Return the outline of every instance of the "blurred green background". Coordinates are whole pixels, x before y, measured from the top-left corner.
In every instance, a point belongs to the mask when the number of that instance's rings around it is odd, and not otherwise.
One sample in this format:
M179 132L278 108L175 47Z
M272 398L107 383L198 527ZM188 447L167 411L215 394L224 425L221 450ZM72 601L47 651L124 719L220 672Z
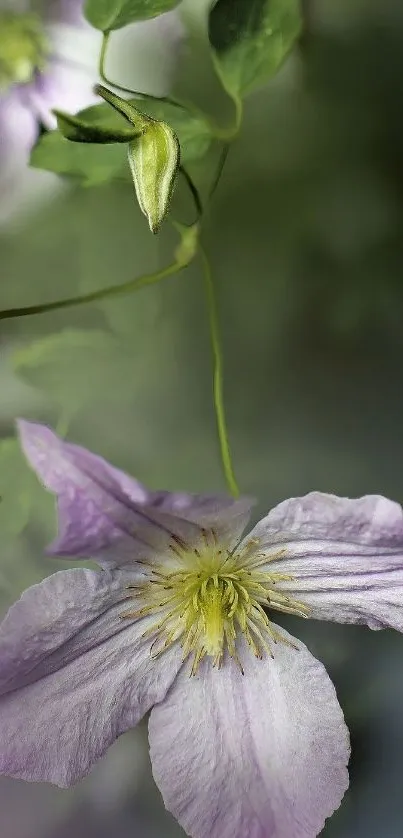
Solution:
M306 3L307 27L303 39L276 79L246 102L244 126L231 154L204 227L204 243L210 255L219 300L225 368L225 396L236 471L242 492L258 497L257 515L282 499L316 489L351 496L375 492L403 502L403 348L402 325L403 297L403 8L399 0L320 0ZM182 274L131 296L61 312L0 323L0 433L6 440L13 435L16 415L48 422L153 487L197 491L224 490L216 437L211 388L211 355L200 265L197 261ZM168 226L153 239L127 182L84 188L75 184L42 201L42 182L37 178L28 209L0 228L0 308L38 303L121 282L170 262L174 240ZM391 633L288 619L283 621L323 661L335 682L352 736L351 787L343 804L322 833L329 838L402 838L403 822L401 754L403 743L403 638ZM110 838L168 838L184 834L164 808L150 775L145 726L119 740L87 780L71 791L1 779L2 838ZM2 549L0 563L0 606L3 611L24 588L53 571L56 563L42 557L55 528L54 504L31 475L11 442L1 448L0 480ZM187 0L192 32L176 88L222 118L228 107L212 73L196 1ZM210 161L193 172L203 189L212 171ZM188 210L178 198L178 212Z

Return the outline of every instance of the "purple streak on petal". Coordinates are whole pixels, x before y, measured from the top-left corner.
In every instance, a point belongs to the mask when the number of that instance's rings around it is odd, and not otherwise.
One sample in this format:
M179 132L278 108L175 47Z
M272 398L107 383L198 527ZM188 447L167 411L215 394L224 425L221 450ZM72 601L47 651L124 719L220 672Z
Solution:
M133 566L136 561L151 560L177 561L175 554L170 552L172 543L183 542L190 548L204 543L202 530L207 522L218 529L221 509L224 529L233 529L238 534L245 521L245 512L251 502L220 501L221 508L216 498L172 495L172 505L167 496L160 493L150 493L137 481L109 465L106 461L78 446L63 442L47 427L21 420L19 427L23 449L28 460L46 487L58 495L59 523L59 536L49 549L52 555L92 556L105 565ZM181 514L177 515L177 507L180 500Z
M104 633L106 638L120 632L123 624L117 616L122 610L122 602L127 594L128 576L122 572L97 572L79 569L73 569L56 573L24 592L20 600L11 608L0 626L0 695L44 676L55 668L52 662L55 651L56 669L60 667L61 647L65 656L69 647L75 655L75 644L77 637L81 652L84 643L83 634L87 626L96 623L91 634L91 643L97 633L101 639Z
M154 507L167 512L179 515L186 520L192 521L207 529L213 529L219 540L226 543L231 550L239 540L250 518L250 511L255 501L251 498L245 497L234 499L224 495L191 495L183 493L157 492L151 494L152 503Z
M80 570L72 570L58 573L26 591L20 600L11 608L0 629L0 772L28 780L46 780L62 786L71 785L83 776L119 735L135 725L155 702L162 700L181 666L181 648L173 647L156 662L150 656L151 640L141 639L148 620L133 622L122 620L120 616L128 607L121 602L129 577L121 572L113 574Z
M256 660L247 648L244 655L245 673L243 677L233 661L226 661L220 670L211 667L211 661L203 661L196 676L190 679L184 667L163 702L153 708L149 722L150 750L154 777L162 793L165 804L191 838L314 838L323 827L325 819L338 807L348 784L347 764L349 756L348 733L334 688L324 668L301 643L297 650L279 642L274 649L274 659Z
M90 555L107 563L132 563L137 559L148 559L168 549L171 533L155 524L144 511L147 507L147 492L139 483L111 466L102 459L80 447L63 442L48 427L20 421L19 427L23 449L30 463L46 487L58 495L59 525L59 535L48 551L54 555L84 556Z
M342 498L315 492L301 498L294 498L280 504L258 523L248 538L260 539L257 551L272 553L284 548L285 554L277 560L268 562L267 570L291 575L294 580L278 583L278 589L285 591L310 607L312 618L351 623L363 623L375 629L390 627L403 631L403 511L399 505L381 496L367 496L357 499Z

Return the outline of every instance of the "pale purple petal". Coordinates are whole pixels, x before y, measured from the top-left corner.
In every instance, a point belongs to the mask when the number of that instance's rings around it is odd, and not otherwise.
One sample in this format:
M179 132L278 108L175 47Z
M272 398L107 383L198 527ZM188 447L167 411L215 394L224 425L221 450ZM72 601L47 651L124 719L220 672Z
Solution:
M0 95L0 226L11 218L18 207L25 208L27 169L31 150L38 136L38 126L35 116L25 101L23 88L16 88L7 95Z
M90 555L103 561L119 564L130 564L139 559L150 559L169 551L173 536L197 537L199 530L195 525L184 522L184 527L180 520L151 509L147 491L135 480L109 465L106 461L78 446L64 442L47 427L26 421L18 423L23 449L26 456L45 486L58 495L59 521L59 537L49 550L53 555L86 556Z
M58 495L59 523L59 536L49 549L52 555L91 556L106 565L132 566L137 561L165 559L177 561L175 549L183 543L190 548L204 542L203 528L218 528L217 539L226 530L239 533L244 524L250 501L230 501L208 496L172 495L170 500L166 493L150 493L137 481L110 465L104 460L80 447L63 441L47 427L21 420L19 427L23 449L30 463L46 487Z
M403 631L403 512L400 505L381 496L367 496L357 499L340 498L332 495L312 493L304 497L291 499L274 508L255 528L246 540L258 539L256 550L269 555L283 549L285 553L267 564L266 570L291 575L293 580L278 583L277 587L310 607L312 618L352 623L364 623L375 629L390 627Z
M38 128L35 117L30 110L24 98L24 93L21 89L17 88L7 95L0 97L0 186L2 190L2 200L4 200L4 193L13 183L14 177L22 171L28 163L30 151L38 135Z
M76 5L76 14L64 22L62 16L59 21L47 26L47 33L52 49L51 58L45 71L38 76L27 89L31 106L42 122L48 128L56 128L56 120L51 110L57 108L73 113L96 102L97 98L93 91L93 86L98 80L98 63L102 40L102 35L86 23L83 18L77 17L78 4L73 2L71 12Z
M74 113L97 102L97 98L93 92L93 87L96 81L96 74L84 68L70 67L62 60L55 59L44 74L37 79L31 86L27 95L31 109L37 116L38 120L48 129L55 129L57 125L56 118L51 109L60 109L70 113Z
M245 672L244 677L233 661L226 661L220 670L212 667L210 659L203 661L196 676L190 678L186 667L181 671L164 701L152 709L149 726L150 750L154 777L168 808L191 838L310 838L314 838L322 828L325 820L339 805L348 784L347 764L349 756L348 733L333 685L324 668L299 641L298 650L283 643L276 644L273 659L258 660L245 648L242 660Z
M212 529L216 535L217 540L224 543L231 549L237 544L250 518L251 508L255 502L252 498L244 497L236 499L223 495L190 495L186 493L156 492L150 494L153 506L167 512L178 515L187 520L198 524L206 529Z
M30 84L13 86L6 94L0 92L0 184L2 205L8 202L12 205L25 175L31 150L38 136L39 123L43 123L47 128L56 128L56 120L51 112L52 108L57 107L74 112L97 101L92 88L98 77L98 62L101 34L92 29L82 16L82 0L50 0L43 10L52 56L45 72L37 74ZM16 11L24 12L26 3L19 3ZM17 0L12 0L9 7L14 9Z
M150 655L150 642L141 637L148 623L144 620L135 622L120 619L127 608L126 587L131 578L121 572L112 573L72 570L58 573L26 591L19 602L12 607L0 627L0 772L28 780L46 780L62 786L71 785L83 776L119 735L135 725L156 701L162 700L181 666L181 649L174 646L154 662Z

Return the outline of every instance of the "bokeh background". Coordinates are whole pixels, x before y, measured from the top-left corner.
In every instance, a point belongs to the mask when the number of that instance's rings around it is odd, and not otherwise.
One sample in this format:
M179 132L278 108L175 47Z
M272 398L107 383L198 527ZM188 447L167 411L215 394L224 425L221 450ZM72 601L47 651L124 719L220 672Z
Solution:
M403 6L399 0L307 0L305 36L276 79L247 101L242 132L233 148L204 226L204 242L212 260L221 316L227 412L237 476L243 492L258 497L257 515L282 499L316 489L352 496L375 492L403 502L403 279ZM211 355L200 265L198 261L180 275L130 296L61 312L0 323L0 433L2 437L0 477L0 608L3 612L25 587L53 572L56 563L42 557L55 528L54 503L29 472L12 441L16 415L48 422L155 488L212 491L225 489L220 467L211 392ZM174 241L168 227L154 239L135 203L129 181L84 188L76 183L61 187L52 176L36 174L22 206L7 219L7 195L0 195L4 220L0 227L0 308L37 303L119 283L169 262ZM403 735L403 637L392 633L289 619L281 621L323 660L334 681L352 734L351 789L322 834L329 838L401 838L403 831L402 767ZM1 838L110 838L179 838L185 834L165 810L149 770L146 725L120 739L84 782L69 791L5 779L0 780ZM213 75L202 25L204 3L187 0L184 5L191 32L177 75L176 89L222 119L231 112ZM164 71L164 55L127 49L115 71L137 74L138 87L156 92ZM192 172L204 190L213 172L210 158ZM179 195L178 212L189 212Z

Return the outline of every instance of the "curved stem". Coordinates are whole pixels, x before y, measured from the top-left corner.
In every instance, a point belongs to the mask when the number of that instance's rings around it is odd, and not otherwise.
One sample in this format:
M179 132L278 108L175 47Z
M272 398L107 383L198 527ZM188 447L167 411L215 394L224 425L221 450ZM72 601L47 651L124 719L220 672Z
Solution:
M158 282L161 280L178 272L186 266L186 262L177 260L165 268L153 273L144 275L115 286L111 286L86 294L48 303L39 304L26 307L9 309L0 311L0 321L14 318L34 315L85 304L110 298L135 291L141 288Z
M185 168L180 164L180 171L184 178L187 184L192 195L193 200L195 205L197 216L196 223L202 217L203 213L203 208L201 200L200 195L191 177Z
M102 40L100 53L99 58L99 74L102 80L107 84L111 84L107 77L105 72L105 68L106 54L109 41L110 33L104 31Z
M217 188L222 175L229 151L230 145L227 141L223 146L220 154L219 161L217 169L214 180L210 188L209 195L209 200L211 200Z
M167 97L160 97L149 93L145 94L142 92L134 90L113 81L107 77L105 70L106 55L110 33L106 31L103 35L99 61L99 75L104 83L122 92L130 95L136 97L151 99L155 101L165 102L175 107L188 111L191 106L188 107L186 103Z
M238 132L241 118L242 104L239 100L235 101L236 111L236 118L235 127L230 129L220 128L211 117L206 114L199 108L191 102L184 101L165 96L157 96L150 93L145 94L144 92L138 91L115 82L108 78L105 71L106 54L110 33L104 33L101 47L98 70L101 79L105 84L131 96L143 99L149 99L158 102L163 102L180 109L186 113L190 113L207 123L212 133L216 139L224 141L230 141L235 137Z
M236 95L231 95L231 99L234 105L235 111L235 117L234 124L227 128L222 128L210 119L209 121L210 127L216 138L229 145L233 141L234 141L239 133L241 127L243 114L243 103L241 98Z
M241 127L243 115L243 100L238 96L234 99L235 109L235 124L233 137L238 134Z
M200 246L200 251L203 263L205 285L209 319L211 343L213 356L213 387L214 403L222 465L228 489L231 495L238 497L240 493L234 472L226 423L223 394L223 369L217 306L214 287L210 265L204 249Z

